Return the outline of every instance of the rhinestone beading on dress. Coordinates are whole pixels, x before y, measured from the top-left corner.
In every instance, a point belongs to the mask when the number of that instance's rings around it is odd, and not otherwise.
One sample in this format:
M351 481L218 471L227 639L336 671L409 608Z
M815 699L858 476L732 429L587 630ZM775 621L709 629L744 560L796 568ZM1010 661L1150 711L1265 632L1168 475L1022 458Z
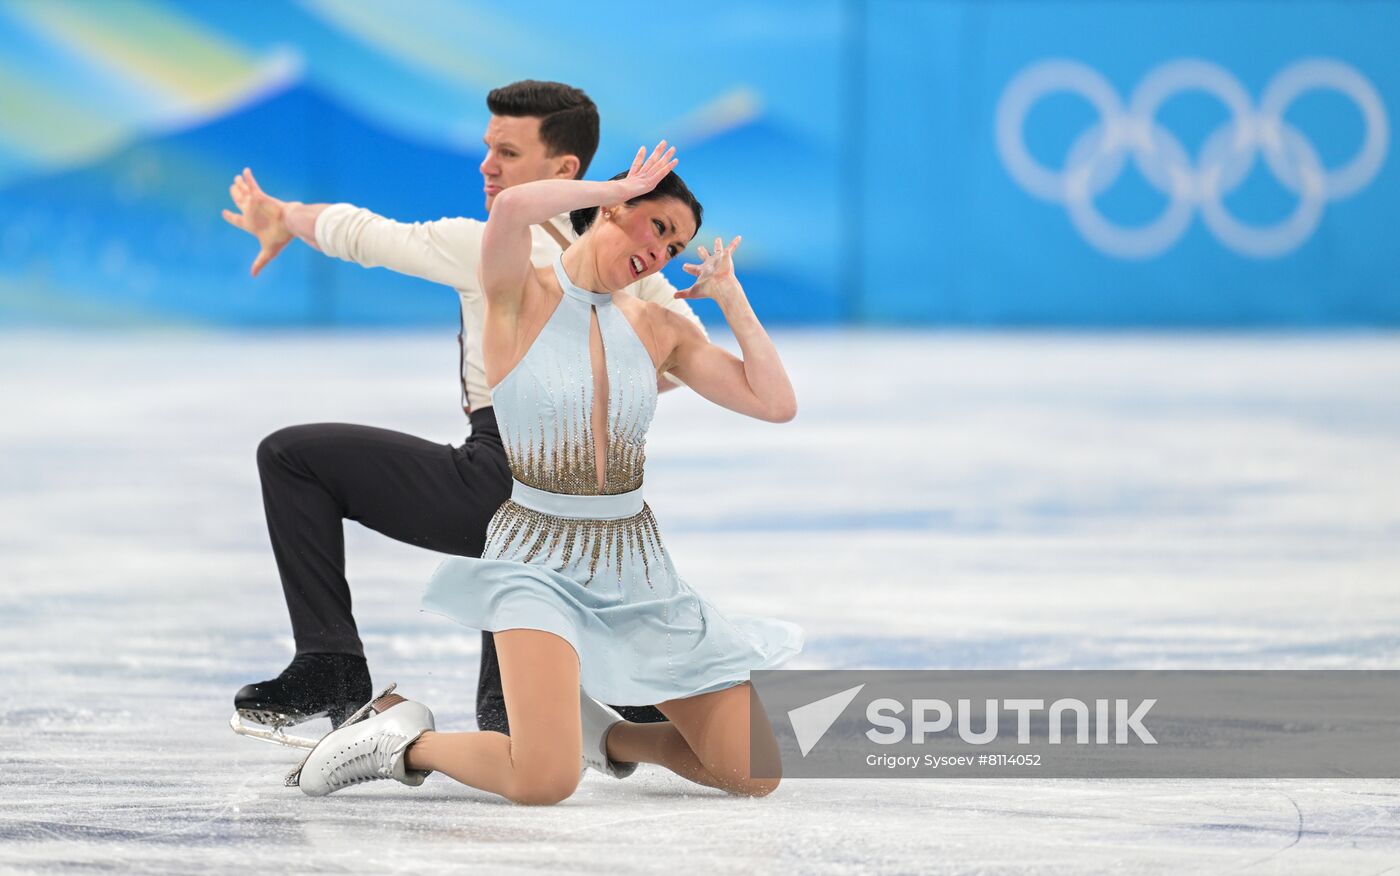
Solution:
M576 495L609 495L634 491L642 485L645 458L644 416L649 421L651 413L638 404L629 405L627 420L610 421L610 432L606 445L606 468L603 489L599 490L591 416L592 395L565 406L560 417L548 421L543 411L528 431L511 429L505 444L513 478L539 490Z
M649 506L631 517L601 520L568 518L542 512L508 499L497 511L490 524L483 559L507 557L526 563L540 563L561 572L578 561L587 559L586 585L596 577L600 566L613 571L618 579L624 575L628 557L636 553L642 560L645 579L650 587L652 567L665 563L659 531Z

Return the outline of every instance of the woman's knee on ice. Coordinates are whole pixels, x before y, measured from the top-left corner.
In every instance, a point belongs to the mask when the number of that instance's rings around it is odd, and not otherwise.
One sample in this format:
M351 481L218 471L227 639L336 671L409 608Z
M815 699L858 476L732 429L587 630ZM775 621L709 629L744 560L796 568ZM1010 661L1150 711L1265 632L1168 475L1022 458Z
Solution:
M734 775L723 779L724 790L734 796L755 797L765 797L777 789L781 781L779 777L767 778L757 778L740 775Z
M776 790L781 780L781 766L776 758L759 758L756 770L747 750L730 750L708 764L707 768L725 791L735 796L764 797ZM755 771L765 775L753 776Z
M580 764L576 762L562 765L532 764L517 765L512 786L506 795L511 801L525 805L554 805L570 797L576 789L580 780Z

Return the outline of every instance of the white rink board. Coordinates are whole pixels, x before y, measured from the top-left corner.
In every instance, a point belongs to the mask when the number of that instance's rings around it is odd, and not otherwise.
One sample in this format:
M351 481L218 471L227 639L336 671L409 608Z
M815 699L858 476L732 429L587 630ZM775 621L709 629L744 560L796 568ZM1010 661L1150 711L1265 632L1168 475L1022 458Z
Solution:
M1065 873L1378 873L1400 865L1400 785L1381 781L790 781L768 800L733 800L646 767L624 784L590 774L571 801L549 810L513 806L435 776L420 790L381 782L316 801L280 784L295 755L229 733L231 695L241 684L277 673L292 645L263 521L253 452L261 436L285 424L333 420L373 424L456 444L465 430L452 379L458 353L451 335L183 334L124 336L0 334L0 666L10 685L0 707L0 871L160 873L350 872ZM808 629L804 668L1397 668L1400 664L1400 338L1393 335L1227 336L785 332L778 338L799 390L800 418L784 427L746 421L682 391L664 396L649 448L646 492L679 570L725 610L790 617ZM353 591L374 677L432 705L443 729L471 729L478 634L417 610L418 593L437 558L348 524L347 550Z

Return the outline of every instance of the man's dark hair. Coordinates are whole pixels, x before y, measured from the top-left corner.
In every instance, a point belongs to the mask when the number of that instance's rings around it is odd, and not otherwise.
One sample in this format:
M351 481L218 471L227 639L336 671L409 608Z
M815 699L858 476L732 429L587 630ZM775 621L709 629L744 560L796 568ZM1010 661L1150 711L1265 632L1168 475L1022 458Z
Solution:
M651 191L631 199L625 203L632 204L665 198L675 198L690 208L693 214L697 234L702 224L703 218L703 207L678 174L673 172L662 178L655 188ZM570 215L571 224L576 234L582 234L593 224L598 213L599 207L590 207L572 211ZM612 176L611 180L618 180L627 177L627 171Z
M523 80L492 90L485 101L492 115L515 117L535 117L540 119L540 138L550 157L566 154L575 155L581 162L575 178L582 178L596 152L599 141L599 115L595 104L582 90L558 82Z

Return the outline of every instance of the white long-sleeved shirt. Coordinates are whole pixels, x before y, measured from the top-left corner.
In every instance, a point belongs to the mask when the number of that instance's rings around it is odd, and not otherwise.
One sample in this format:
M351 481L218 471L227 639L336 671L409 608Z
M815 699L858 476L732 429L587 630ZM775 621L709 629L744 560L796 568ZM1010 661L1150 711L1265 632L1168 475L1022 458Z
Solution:
M484 222L466 218L445 218L432 222L399 223L350 204L333 204L321 212L315 224L316 242L324 254L367 267L381 267L455 288L459 296L461 313L461 379L463 409L469 411L491 405L480 341L483 331L485 300L477 276ZM674 299L675 287L659 273L625 287L624 292L682 314L699 326L700 322L683 299ZM540 225L531 228L532 240L531 262L538 267L549 266L563 249L555 238ZM567 241L577 239L565 213L550 222Z

